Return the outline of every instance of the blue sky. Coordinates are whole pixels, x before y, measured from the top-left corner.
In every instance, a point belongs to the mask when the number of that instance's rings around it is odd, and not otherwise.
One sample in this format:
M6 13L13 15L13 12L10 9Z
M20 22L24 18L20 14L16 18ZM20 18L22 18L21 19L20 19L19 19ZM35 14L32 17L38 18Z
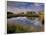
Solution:
M7 3L8 11L15 12L23 12L30 11L34 11L38 12L39 11L44 10L44 3L35 3L31 2L33 3L29 2L18 2L12 1L8 1Z

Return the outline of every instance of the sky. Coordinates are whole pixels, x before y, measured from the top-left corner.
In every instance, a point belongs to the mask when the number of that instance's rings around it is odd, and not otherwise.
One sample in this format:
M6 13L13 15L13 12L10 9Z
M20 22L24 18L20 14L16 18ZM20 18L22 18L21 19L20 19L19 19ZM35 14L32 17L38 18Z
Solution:
M9 11L15 13L25 12L29 11L33 11L38 12L42 10L44 10L44 3L39 3L27 2L20 2L12 1L8 1L7 4L7 11Z

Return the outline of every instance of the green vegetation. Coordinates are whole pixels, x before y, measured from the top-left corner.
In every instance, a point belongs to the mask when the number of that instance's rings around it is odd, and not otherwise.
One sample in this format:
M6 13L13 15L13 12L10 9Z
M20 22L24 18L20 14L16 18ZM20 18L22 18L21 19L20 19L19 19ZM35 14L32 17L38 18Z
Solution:
M11 24L7 24L7 33L19 33L30 32L34 31L35 30L31 30L28 26L25 26L20 24L12 25L14 24L9 25ZM29 31L29 29L30 29L30 30Z
M28 17L39 17L35 12L31 13L33 12L27 12L25 15L23 12L18 14L14 14L10 12L7 12L7 18L18 17L25 17L23 16Z

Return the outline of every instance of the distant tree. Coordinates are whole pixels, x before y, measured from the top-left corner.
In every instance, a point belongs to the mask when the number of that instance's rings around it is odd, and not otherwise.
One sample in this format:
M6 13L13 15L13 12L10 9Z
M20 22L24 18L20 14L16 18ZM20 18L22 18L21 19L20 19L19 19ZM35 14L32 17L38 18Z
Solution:
M26 13L31 14L37 14L33 11L29 11Z
M9 18L13 17L13 13L11 12L7 12L7 18Z
M7 14L14 14L11 12L7 12Z
M33 13L28 11L28 12L26 13L31 14Z

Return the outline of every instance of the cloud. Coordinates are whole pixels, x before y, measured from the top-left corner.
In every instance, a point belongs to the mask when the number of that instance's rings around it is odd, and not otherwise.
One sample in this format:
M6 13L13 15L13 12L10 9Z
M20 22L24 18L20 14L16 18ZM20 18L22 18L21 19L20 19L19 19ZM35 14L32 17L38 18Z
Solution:
M18 2L8 2L7 8L8 7L7 9L9 9L7 10L15 13L21 12L32 11L36 11L36 12L41 10L45 8L44 7L43 3L30 3Z
M43 5L43 3L34 3L35 6L39 6Z

